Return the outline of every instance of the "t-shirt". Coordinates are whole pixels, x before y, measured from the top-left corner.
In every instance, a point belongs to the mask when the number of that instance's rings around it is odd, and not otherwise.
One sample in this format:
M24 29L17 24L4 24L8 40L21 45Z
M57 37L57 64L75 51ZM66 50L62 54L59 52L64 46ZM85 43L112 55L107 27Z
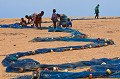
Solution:
M69 26L67 27L72 27L72 22L70 21L68 21L67 25Z
M96 6L95 9L95 13L99 13L99 6Z

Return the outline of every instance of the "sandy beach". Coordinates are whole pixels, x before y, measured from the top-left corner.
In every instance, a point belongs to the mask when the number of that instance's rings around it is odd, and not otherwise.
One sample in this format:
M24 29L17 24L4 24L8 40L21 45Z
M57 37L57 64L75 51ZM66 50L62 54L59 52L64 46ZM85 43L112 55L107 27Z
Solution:
M75 62L84 60L90 60L93 58L99 59L100 58L109 58L120 57L120 20L118 17L117 19L113 18L114 19L101 19L83 20L74 20L72 21L73 25L73 29L75 29L81 32L89 35L89 37L94 38L107 38L112 39L115 43L117 45L112 45L104 47L87 49L82 50L78 50L68 51L56 53L56 52L44 54L28 56L23 57L20 59L30 58L40 62L42 64L59 64L71 62ZM6 57L3 55L6 55L18 52L23 52L31 50L35 50L41 48L51 48L75 45L81 45L88 44L85 42L57 42L59 41L51 42L31 42L29 41L36 37L56 37L63 36L67 36L71 35L69 33L57 32L48 32L48 30L29 29L22 29L4 28L0 28L0 62L2 62L2 60ZM5 70L7 68L2 66L4 65L0 64L0 79L9 79L14 77L21 76L28 74L30 74L33 72L21 73L6 73ZM12 24L20 21L20 18L2 18L4 19L0 19L0 24ZM53 23L42 23L42 26L49 26ZM43 18L43 21L50 21L50 18ZM79 72L79 70L76 71Z

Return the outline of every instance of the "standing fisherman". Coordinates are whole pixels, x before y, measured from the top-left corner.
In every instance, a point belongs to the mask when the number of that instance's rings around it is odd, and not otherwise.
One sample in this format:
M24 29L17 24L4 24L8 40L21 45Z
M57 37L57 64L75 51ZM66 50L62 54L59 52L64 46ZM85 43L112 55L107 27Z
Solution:
M99 16L99 3L95 8L95 12L96 16L95 14L95 20L97 18L98 20Z
M58 20L57 19L56 9L53 9L53 11L51 19L53 23L54 28L56 28L57 25L56 24Z

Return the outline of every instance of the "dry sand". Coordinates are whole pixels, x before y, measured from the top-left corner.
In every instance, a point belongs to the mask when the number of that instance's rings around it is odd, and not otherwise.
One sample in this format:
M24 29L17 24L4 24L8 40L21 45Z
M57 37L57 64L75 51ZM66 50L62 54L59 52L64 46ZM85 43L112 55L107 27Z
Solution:
M120 19L100 19L96 20L73 20L73 28L79 30L79 31L89 35L90 37L95 38L108 38L113 39L116 45L109 46L105 47L98 48L94 48L82 50L78 50L70 51L55 53L50 53L37 55L22 57L21 59L27 58L31 58L35 60L40 62L42 64L58 64L71 62L75 62L83 60L90 60L93 58L109 58L120 57ZM22 52L31 50L35 50L41 48L48 48L64 46L75 45L83 45L88 43L76 42L28 42L32 39L36 37L50 37L67 36L71 34L67 33L51 33L47 32L47 30L28 29L22 29L4 28L0 28L0 55L5 55L17 52ZM0 64L0 79L8 79L22 75L30 74L33 72L25 73L6 73L5 70L6 68L1 65L3 64ZM0 19L0 24L10 24L21 21L19 20L21 19L9 19L5 18L7 19ZM42 26L47 26L51 25L51 23L43 23ZM6 57L4 56L0 56L0 63ZM50 19L48 18L44 18L43 21L50 21Z

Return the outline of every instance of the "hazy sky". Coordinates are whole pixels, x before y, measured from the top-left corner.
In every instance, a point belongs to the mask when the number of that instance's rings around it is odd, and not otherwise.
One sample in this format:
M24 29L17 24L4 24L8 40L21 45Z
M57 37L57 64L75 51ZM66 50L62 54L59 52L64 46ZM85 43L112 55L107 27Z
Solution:
M42 9L45 13L44 17L51 17L52 11L55 8L57 11L57 13L63 13L69 16L94 16L94 9L97 4L100 4L100 15L103 16L119 16L120 14L120 0L0 0L0 18L18 18L23 17L27 14L29 15L35 12L39 13Z

